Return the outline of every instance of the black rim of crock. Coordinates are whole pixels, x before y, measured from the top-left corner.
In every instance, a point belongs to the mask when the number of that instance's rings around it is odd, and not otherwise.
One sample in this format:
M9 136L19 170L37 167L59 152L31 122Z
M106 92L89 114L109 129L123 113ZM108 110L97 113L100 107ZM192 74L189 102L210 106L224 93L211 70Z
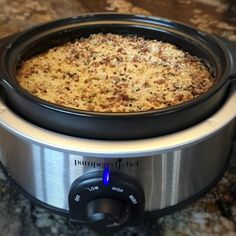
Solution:
M230 83L230 73L232 65L232 61L229 50L225 46L218 38L207 34L187 25L175 21L162 18L138 15L117 13L93 13L91 14L86 14L54 21L31 28L13 37L7 44L3 51L2 55L3 67L1 73L2 81L8 84L8 86L21 96L32 102L40 105L48 109L54 110L69 114L90 117L128 117L126 116L135 117L140 116L144 117L151 116L155 116L172 113L178 110L183 110L187 108L192 107L208 99L223 87ZM73 25L75 25L87 22L98 22L101 24L109 20L118 22L122 21L127 23L131 22L137 24L139 28L147 25L150 27L162 29L169 33L175 34L179 37L185 37L186 42L192 42L193 45L198 45L200 50L206 50L210 53L217 58L217 56L213 51L213 46L217 48L224 57L225 66L224 66L222 75L218 75L216 71L215 80L215 84L205 93L189 101L169 107L153 110L133 112L99 112L89 111L71 108L55 104L39 98L22 89L17 82L15 76L15 71L18 64L21 60L19 55L15 56L12 56L16 50L27 42L27 38L31 35L36 36L36 41L40 35L44 34L49 35L54 32L66 32L74 29ZM14 61L14 70L11 72L12 67L8 63ZM223 67L218 62L218 67ZM79 29L79 26L74 27ZM217 63L215 60L215 66Z

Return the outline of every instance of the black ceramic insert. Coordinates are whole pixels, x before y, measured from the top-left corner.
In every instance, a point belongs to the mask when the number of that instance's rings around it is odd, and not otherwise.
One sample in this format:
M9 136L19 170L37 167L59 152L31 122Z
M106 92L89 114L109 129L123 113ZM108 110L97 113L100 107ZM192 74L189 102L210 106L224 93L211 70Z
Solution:
M207 118L221 106L227 96L231 78L235 72L231 52L223 42L217 38L203 33L188 26L169 20L158 18L125 14L109 13L102 13L98 14L90 14L56 21L38 26L22 33L4 40L0 43L0 72L1 84L5 93L6 101L10 108L25 119L37 125L46 129L73 136L97 139L124 140L159 136L164 134L168 134L191 126ZM160 40L174 44L188 52L201 58L206 65L211 69L215 76L216 81L214 86L206 93L192 100L179 105L157 110L140 112L116 113L92 112L68 108L50 103L33 96L19 87L15 77L15 73L18 63L38 53L47 49L81 37L87 37L91 34L100 32L105 33L128 34L142 36L149 39L155 39Z

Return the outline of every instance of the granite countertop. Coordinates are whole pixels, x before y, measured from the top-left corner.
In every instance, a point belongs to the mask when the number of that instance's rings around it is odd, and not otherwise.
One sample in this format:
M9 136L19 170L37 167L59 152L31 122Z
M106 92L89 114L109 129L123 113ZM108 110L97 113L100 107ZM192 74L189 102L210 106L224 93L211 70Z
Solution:
M64 0L50 0L46 1L34 0L0 0L0 37L24 30L34 25L60 18L76 15L87 12L110 11L132 13L165 17L183 22L196 27L206 32L218 35L236 42L236 18L228 12L229 0L131 0L72 0L68 1ZM114 235L136 235L140 236L147 235L163 235L167 236L176 235L186 236L191 235L199 235L203 236L216 235L236 235L236 148L234 148L230 165L224 176L216 186L206 195L179 211L158 219L146 222L138 227L127 227ZM20 194L10 185L0 171L0 235L13 236L19 236L79 235L97 235L86 227L73 223L67 218L57 215L31 203L25 197Z

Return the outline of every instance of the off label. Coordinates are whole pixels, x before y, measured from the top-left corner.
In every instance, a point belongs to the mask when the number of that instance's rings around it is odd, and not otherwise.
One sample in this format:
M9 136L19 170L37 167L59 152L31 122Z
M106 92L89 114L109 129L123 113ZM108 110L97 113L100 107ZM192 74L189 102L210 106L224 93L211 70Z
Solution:
M81 195L76 195L74 200L77 202L79 202L81 197L79 196Z

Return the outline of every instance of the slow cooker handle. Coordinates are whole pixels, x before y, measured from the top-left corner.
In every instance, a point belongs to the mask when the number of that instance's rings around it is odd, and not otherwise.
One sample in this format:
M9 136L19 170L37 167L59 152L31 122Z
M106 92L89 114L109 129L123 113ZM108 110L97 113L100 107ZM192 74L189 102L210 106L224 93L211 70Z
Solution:
M12 40L18 35L19 35L19 33L15 33L15 34L10 35L0 39L0 85L3 85L3 87L7 87L8 89L9 85L5 79L4 78L4 71L2 67L3 61L3 57L4 49L10 45ZM4 86L5 85L7 86Z
M221 37L221 40L228 49L232 57L233 61L232 72L231 70L230 75L229 77L230 83L236 81L236 42L227 40L228 39L222 39ZM234 136L233 139L235 143L236 140L236 132L234 132Z
M14 34L7 36L3 38L0 38L0 57L2 55L4 48L8 45L6 44L10 43L10 41L16 37L19 33L15 33L17 34Z
M229 79L235 80L236 78L236 42L232 41L222 38L219 39L223 42L223 43L228 49L232 57L233 61L232 71L230 73Z

